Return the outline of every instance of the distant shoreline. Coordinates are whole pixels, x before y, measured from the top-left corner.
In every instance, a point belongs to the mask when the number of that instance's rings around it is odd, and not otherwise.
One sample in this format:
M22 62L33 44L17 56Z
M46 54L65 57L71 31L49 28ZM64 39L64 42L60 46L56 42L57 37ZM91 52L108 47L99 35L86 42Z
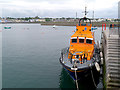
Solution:
M35 23L36 24L40 24L40 22L4 22L0 23L1 24L23 24L21 23L26 24L31 24Z
M45 25L49 25L50 27L50 25L63 26L77 26L75 25L79 23L75 22L2 22L4 23L0 23L1 24L36 24ZM93 26L100 27L102 27L102 24L105 23L106 23L106 26L109 27L111 25L109 24L114 24L118 25L118 22L93 22L93 24L92 22Z

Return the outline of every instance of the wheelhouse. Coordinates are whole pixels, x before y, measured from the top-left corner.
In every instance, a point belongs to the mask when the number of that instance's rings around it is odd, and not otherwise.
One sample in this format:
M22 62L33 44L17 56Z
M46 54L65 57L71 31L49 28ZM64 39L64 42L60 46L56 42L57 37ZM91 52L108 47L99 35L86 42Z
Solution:
M73 37L72 39L71 37L70 43L73 44L77 44L75 43L80 44L94 44L93 38L89 38L81 37Z

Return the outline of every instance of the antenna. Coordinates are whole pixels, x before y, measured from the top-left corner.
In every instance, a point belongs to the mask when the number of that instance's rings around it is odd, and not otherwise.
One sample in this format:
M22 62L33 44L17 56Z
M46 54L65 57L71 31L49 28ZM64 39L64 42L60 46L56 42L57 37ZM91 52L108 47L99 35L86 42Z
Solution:
M82 13L85 13L85 17L84 15L85 18L87 14L88 13L87 8L85 5L85 11Z

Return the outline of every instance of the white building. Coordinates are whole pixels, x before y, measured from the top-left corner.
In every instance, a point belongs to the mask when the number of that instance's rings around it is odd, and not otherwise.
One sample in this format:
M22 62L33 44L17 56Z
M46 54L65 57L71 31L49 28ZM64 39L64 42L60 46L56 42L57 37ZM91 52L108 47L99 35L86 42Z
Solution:
M118 3L118 17L120 20L120 0Z
M120 19L120 0L118 3L118 19ZM119 26L119 30L118 28L119 32L118 30L119 34L119 38L120 36L120 21L118 24Z

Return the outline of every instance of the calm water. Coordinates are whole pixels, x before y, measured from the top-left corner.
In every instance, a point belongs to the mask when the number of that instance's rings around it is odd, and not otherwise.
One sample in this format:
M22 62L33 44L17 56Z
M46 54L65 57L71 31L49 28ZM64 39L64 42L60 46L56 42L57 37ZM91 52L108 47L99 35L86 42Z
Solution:
M3 59L2 57L3 69L3 88L74 88L75 86L74 82L73 81L69 76L67 72L62 69L62 67L59 62L60 52L61 49L69 46L69 41L70 37L73 33L73 32L76 28L72 26L57 26L56 28L52 28L52 26L42 26L38 24L9 24L11 25L9 25L7 24L2 26L9 26L13 27L9 30L3 28L2 35L2 53ZM97 30L99 31L95 31L95 36L96 40L100 40L101 30ZM81 88L85 88L85 86L81 84Z

